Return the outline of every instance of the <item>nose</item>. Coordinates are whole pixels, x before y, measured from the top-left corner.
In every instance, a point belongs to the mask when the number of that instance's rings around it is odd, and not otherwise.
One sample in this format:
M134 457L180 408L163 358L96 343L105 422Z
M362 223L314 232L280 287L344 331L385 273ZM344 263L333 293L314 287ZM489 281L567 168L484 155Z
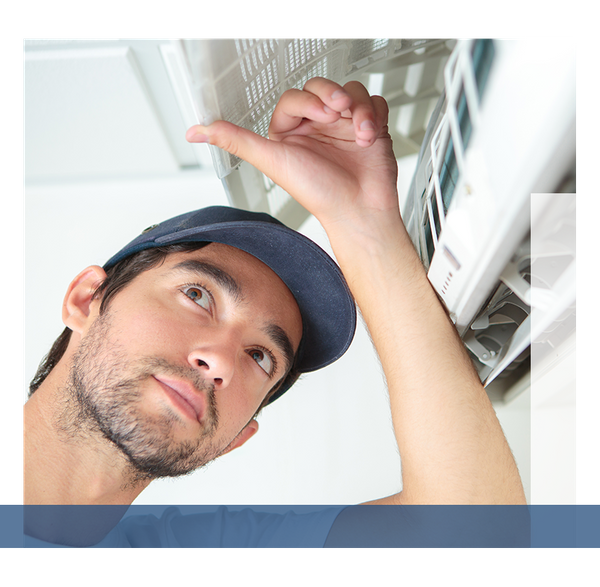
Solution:
M188 355L188 362L194 369L199 371L202 376L205 380L213 383L216 389L224 389L228 387L232 380L235 368L235 360L234 353L226 348L212 348L195 349Z

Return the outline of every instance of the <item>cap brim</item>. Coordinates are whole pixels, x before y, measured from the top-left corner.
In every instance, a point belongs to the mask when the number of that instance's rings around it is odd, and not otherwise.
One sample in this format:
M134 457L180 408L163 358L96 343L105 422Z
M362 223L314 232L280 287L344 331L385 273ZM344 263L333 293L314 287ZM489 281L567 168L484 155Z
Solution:
M164 234L159 228L156 235L149 233L137 239L107 263L106 267L113 265L120 260L141 250L186 242L214 242L233 246L254 256L271 268L287 286L297 301L303 320L303 336L297 368L302 372L311 372L329 365L342 356L351 344L355 332L356 320L356 307L348 287L338 266L320 247L299 233L281 224L250 220L239 220L203 225Z

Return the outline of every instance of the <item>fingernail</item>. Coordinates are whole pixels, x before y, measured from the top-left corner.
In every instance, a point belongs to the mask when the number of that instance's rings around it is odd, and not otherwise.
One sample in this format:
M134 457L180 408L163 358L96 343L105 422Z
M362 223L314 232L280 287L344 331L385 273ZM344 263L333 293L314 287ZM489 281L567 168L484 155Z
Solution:
M375 126L370 120L366 120L361 123L360 128L361 131L374 130L375 130Z
M327 106L328 105L324 105L323 108L324 112L328 114L334 113L335 111Z
M341 90L336 90L331 96L332 99L335 100L346 97L348 97L348 95L345 91Z
M200 133L192 135L189 139L190 142L197 143L205 143L209 142L209 137L206 135L202 134L198 134Z

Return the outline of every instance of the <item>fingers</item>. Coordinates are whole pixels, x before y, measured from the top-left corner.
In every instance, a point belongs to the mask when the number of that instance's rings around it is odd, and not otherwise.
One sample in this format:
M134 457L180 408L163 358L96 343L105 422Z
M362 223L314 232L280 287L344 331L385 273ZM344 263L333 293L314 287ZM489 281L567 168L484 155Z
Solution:
M387 133L387 126L389 109L385 100L379 96L371 96L365 86L359 82L353 81L346 83L343 87L336 83L322 78L314 78L305 83L304 90L312 93L319 97L323 103L340 112L342 117L351 118L353 125L357 145L365 147L370 146L382 132Z
M326 111L332 110L337 113L341 113L345 111L351 106L352 100L351 96L337 83L324 78L316 77L307 81L302 90L314 95L325 105Z
M352 101L347 113L343 113L342 116L351 117L353 124L356 137L356 142L359 146L366 147L370 146L380 135L383 130L387 131L388 107L384 99L379 96L370 96L366 88L359 82L352 81L345 84L344 89L352 99Z
M269 141L258 134L228 122L224 121L217 121L207 126L193 125L186 133L186 140L191 143L208 143L216 146L248 162L268 174L273 164Z
M358 82L349 82L343 87L332 81L322 78L313 78L307 82L302 90L289 90L282 95L273 114L269 131L270 139L279 140L288 133L295 132L305 119L319 123L333 123L341 117L351 118L356 142L359 146L368 147L375 141L387 124L388 110L385 100L377 96L371 97L365 87Z
M323 123L332 123L340 118L340 113L349 107L351 99L336 83L333 91L327 92L327 87L322 87L320 95L314 92L303 90L292 89L285 92L281 97L273 113L269 129L269 136L277 140L277 135L284 134L294 130L301 124L304 118ZM338 90L338 95L332 96ZM327 82L329 80L321 80Z
M313 78L307 82L302 90L291 89L283 93L274 111L269 129L269 137L276 141L291 133L303 133L298 127L306 120L326 124L334 123L341 118L351 119L354 140L358 146L368 147L380 136L387 136L388 106L384 99L379 96L370 96L366 88L360 82L350 82L342 86L332 81L322 78ZM268 152L267 139L225 121L218 121L208 126L195 125L187 131L186 138L189 142L196 143L206 142L217 146L239 157L260 168L265 164L264 159ZM345 133L348 138L352 136Z

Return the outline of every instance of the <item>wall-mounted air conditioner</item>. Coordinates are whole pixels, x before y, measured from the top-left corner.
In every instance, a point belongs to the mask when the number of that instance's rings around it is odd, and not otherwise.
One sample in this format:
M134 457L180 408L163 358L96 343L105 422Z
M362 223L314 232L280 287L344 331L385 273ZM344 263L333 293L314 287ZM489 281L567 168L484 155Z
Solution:
M574 334L575 197L531 199L531 193L575 193L575 55L571 47L553 41L439 40L390 39L346 40L333 39L255 40L182 40L163 52L187 126L223 118L266 136L270 117L281 94L289 88L301 88L310 77L324 76L343 84L351 78L363 82L371 92L384 96L390 107L389 126L398 160L416 160L416 168L408 194L401 194L402 216L433 285L450 314L493 401L503 401L529 387L531 341L552 346L550 332L559 329L563 341ZM286 193L249 165L214 147L210 147L215 168L233 206L270 213L297 229L309 214ZM538 227L538 250L532 251L531 226Z
M532 327L554 313L562 322L571 308L569 325L574 333L574 302L575 222L574 197L537 199L533 207L531 195L537 193L575 192L575 58L568 48L540 42L504 42L480 40L459 42L445 67L445 95L441 98L429 124L403 214L406 225L428 271L429 278L446 306L493 400L502 398L511 388L525 389L529 372L530 344L541 334ZM531 226L540 232L538 242L547 244L532 252ZM556 225L549 225L542 220L550 208L555 211ZM556 285L562 276L573 286L559 293Z

